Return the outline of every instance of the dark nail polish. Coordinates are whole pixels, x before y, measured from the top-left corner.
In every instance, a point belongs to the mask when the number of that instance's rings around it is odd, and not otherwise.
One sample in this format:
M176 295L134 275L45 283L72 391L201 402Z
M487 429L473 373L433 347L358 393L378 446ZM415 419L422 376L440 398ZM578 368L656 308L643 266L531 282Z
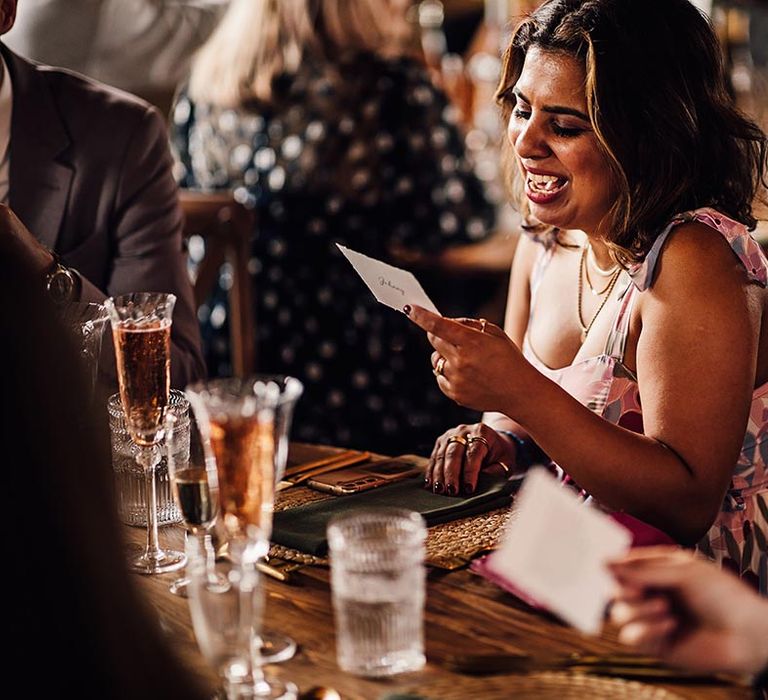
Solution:
M411 306L406 304L403 308L403 312L408 316L410 315L412 309Z
M463 493L466 495L470 495L474 492L474 487L469 483L465 483L463 487Z
M452 496L456 494L456 486L455 488L453 484L448 484L446 487L446 491L447 495Z
M441 483L436 481L433 486L433 492L436 493L442 493L443 489L443 487Z

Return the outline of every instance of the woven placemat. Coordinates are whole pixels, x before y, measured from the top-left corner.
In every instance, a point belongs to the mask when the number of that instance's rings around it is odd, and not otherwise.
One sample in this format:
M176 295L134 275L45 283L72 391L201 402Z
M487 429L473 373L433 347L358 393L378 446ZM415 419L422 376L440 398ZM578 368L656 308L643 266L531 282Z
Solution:
M510 515L510 508L506 507L438 525L429 529L426 550L426 561L428 565L444 569L455 569L467 565L475 555L495 547L506 523ZM294 487L280 492L274 510L279 511L333 498L340 498L302 487ZM273 544L270 549L270 556L309 565L327 565L329 559L304 553L297 550Z
M634 681L568 672L541 672L523 675L506 675L498 677L478 679L478 683L482 683L482 690L478 696L486 700L509 698L516 700L616 700L684 700L681 696L662 688ZM444 700L466 700L468 688L466 683L456 683L454 679L444 679L428 686L420 686L412 691L426 697Z

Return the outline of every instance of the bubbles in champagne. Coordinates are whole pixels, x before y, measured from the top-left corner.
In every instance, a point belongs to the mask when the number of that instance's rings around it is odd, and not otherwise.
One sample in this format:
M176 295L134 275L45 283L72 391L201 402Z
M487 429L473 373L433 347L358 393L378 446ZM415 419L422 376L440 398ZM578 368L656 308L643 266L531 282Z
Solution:
M271 517L274 494L274 421L258 414L250 417L219 417L210 419L211 444L216 460L219 483L221 512L224 524L230 532L239 533L248 525L256 525L266 534L271 533Z

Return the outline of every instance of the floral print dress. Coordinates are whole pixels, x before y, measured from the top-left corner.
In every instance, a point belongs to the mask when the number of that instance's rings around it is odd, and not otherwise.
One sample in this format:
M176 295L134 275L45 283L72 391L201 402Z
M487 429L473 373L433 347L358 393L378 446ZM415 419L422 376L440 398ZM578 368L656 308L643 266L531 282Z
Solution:
M636 377L623 363L632 305L637 295L651 286L664 243L675 226L684 222L696 221L706 224L723 235L744 266L751 281L765 287L768 283L768 259L744 226L708 207L677 215L659 236L643 262L630 268L621 295L621 302L603 354L579 361L565 368L554 370L548 367L536 356L526 333L523 346L523 354L540 372L557 383L583 404L609 421L636 432L643 432L641 399ZM732 480L717 518L697 547L700 552L744 577L763 594L768 594L768 383L754 389L747 427L739 459L734 467ZM545 268L552 256L553 248L549 246L538 258L531 280L531 307Z

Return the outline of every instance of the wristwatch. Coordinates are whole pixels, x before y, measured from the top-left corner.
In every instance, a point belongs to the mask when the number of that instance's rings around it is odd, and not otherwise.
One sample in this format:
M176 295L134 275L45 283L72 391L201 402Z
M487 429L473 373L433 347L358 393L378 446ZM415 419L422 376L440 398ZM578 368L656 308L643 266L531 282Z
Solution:
M62 265L58 256L54 251L50 251L54 258L52 269L46 274L46 288L49 295L53 302L58 306L64 305L78 299L81 285L79 276L76 272Z

